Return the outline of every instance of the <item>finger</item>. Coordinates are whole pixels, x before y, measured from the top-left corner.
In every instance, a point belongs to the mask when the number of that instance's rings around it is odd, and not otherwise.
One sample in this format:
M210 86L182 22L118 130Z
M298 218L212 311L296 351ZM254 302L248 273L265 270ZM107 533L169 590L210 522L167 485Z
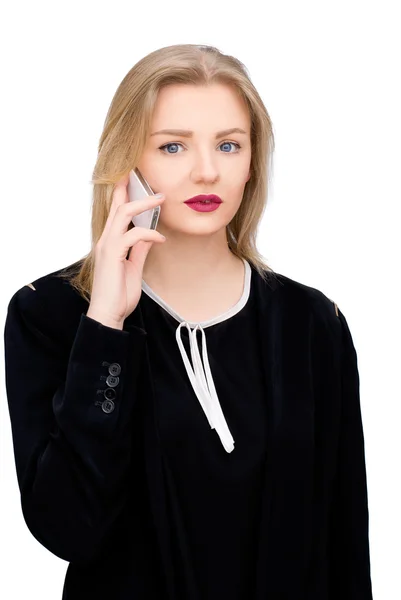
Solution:
M152 246L153 242L152 241L138 240L134 246L129 249L129 254L127 259L139 272L143 271L144 264L149 251Z
M144 263L148 253L154 242L164 243L164 240L158 232L154 230L145 229L141 228L137 228L137 237L127 236L128 242L130 244L128 260L138 268L142 269Z
M164 198L158 198L155 196L146 196L142 199L131 202L127 202L125 206L118 206L115 216L112 223L110 232L113 236L119 236L127 232L127 228L134 217L141 214L146 211L163 204Z
M109 215L110 215L112 221L119 206L128 202L128 193L127 189L128 179L128 175L119 181L115 186L113 193L112 203L111 203Z
M115 216L117 210L120 205L126 203L128 199L127 187L129 175L127 175L119 180L115 186L113 193L112 201L109 212L104 229L102 235L104 237L106 236L110 228Z

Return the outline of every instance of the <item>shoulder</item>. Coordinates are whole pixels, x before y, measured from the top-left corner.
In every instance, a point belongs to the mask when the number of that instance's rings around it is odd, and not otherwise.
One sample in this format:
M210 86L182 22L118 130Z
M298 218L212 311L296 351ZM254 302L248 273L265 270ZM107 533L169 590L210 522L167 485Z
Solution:
M278 272L269 273L269 277L266 283L278 296L281 302L288 304L291 308L308 309L315 314L320 319L334 321L339 318L339 309L337 303L326 295L323 291L315 287L306 284L279 273Z
M322 290L316 287L294 279L277 272L270 272L265 282L260 278L261 292L264 297L275 300L271 306L275 308L276 314L286 321L289 328L295 331L308 328L310 336L317 342L333 344L338 347L344 334L344 328L348 332L348 327L344 316L335 300L331 298Z
M80 295L65 277L60 277L64 272L78 263L74 263L50 273L45 274L16 290L10 299L8 304L7 315L8 327L17 321L25 327L41 334L50 340L69 342L74 336L80 320L81 314L86 312L89 304Z
M322 360L336 360L340 357L351 362L352 365L356 366L356 351L349 325L344 314L336 302L325 294L322 290L278 273L273 273L266 284L270 290L267 296L275 298L275 315L286 322L286 328L293 335L301 331L308 331L308 336L315 353L320 354Z

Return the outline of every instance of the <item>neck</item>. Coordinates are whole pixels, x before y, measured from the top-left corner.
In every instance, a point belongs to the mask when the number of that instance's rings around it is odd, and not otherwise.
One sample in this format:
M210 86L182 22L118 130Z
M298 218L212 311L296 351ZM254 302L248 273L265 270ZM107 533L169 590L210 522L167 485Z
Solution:
M153 244L146 258L142 276L145 282L152 288L156 288L160 290L174 291L194 295L208 288L216 286L219 282L224 285L224 281L235 271L238 272L239 264L243 262L231 252L227 244L224 231L224 238L197 236L185 236L186 240L181 240L172 235L162 244Z

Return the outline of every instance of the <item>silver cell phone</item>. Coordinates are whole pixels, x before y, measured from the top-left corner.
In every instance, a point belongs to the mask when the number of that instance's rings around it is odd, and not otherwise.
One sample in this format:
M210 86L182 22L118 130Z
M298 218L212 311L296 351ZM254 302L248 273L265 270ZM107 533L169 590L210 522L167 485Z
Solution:
M146 196L155 195L155 193L152 189L149 184L137 168L130 171L128 184L127 188L129 200L131 202L144 199ZM132 222L136 226L152 229L156 229L158 223L161 207L157 205L156 207L146 210L132 218Z

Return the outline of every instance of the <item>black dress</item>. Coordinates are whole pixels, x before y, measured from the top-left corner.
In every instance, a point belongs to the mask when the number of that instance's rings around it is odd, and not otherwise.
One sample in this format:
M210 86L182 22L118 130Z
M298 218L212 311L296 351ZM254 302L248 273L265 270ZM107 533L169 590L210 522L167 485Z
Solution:
M231 310L209 323L190 329L144 283L139 305L125 320L123 330L112 329L87 316L88 302L56 270L18 289L9 301L4 331L6 386L22 512L31 534L50 552L68 562L62 600L209 600L213 598L259 600L372 600L370 569L367 486L357 356L347 320L337 305L319 290L277 273L266 280L248 262L243 297Z
M168 508L174 536L175 553L173 560L187 598L210 600L225 598L232 600L248 600L253 597L256 574L257 549L267 435L266 393L263 384L257 333L257 309L254 299L252 280L257 274L245 260L244 286L241 298L231 309L213 319L199 323L188 323L176 313L143 281L141 305L146 330L161 442L166 458L166 476L168 483ZM209 365L216 393L202 393L202 372L209 369L199 361L204 355ZM221 404L222 414L215 410L214 417L219 426L213 430L200 401L215 407ZM200 367L197 375L190 369L194 363ZM230 446L230 431L235 444ZM191 345L195 359L191 361ZM200 353L197 357L195 342ZM181 352L178 340L182 340Z

